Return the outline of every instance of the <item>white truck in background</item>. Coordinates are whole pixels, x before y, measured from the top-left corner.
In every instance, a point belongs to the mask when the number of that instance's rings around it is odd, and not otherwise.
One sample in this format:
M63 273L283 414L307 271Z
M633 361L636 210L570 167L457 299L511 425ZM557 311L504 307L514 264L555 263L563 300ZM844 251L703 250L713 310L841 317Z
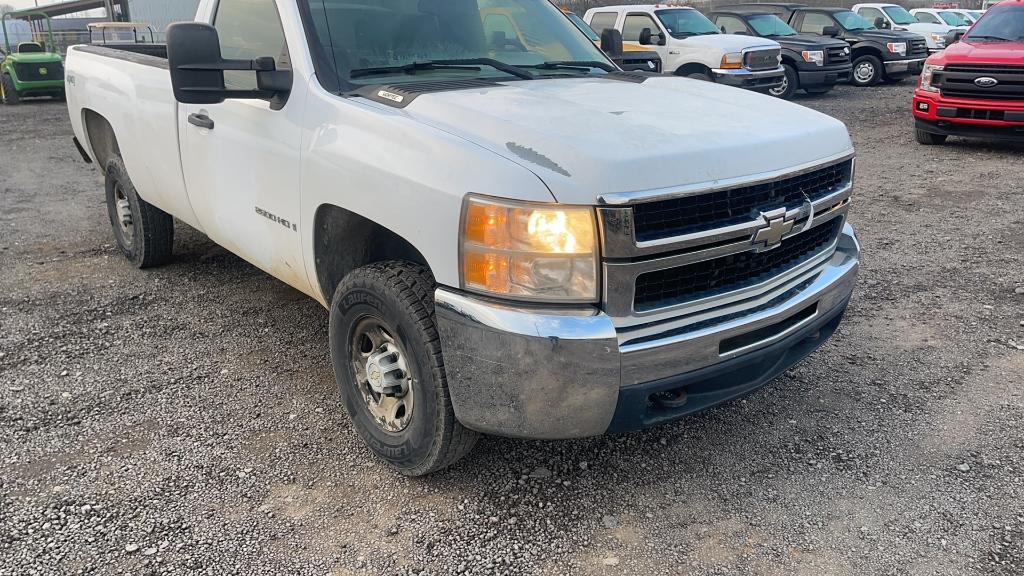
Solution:
M946 48L946 35L957 27L944 24L920 22L904 8L896 4L882 3L861 3L853 6L852 10L877 28L899 31L909 31L917 34L925 38L930 55Z
M572 438L632 430L671 421L755 390L818 348L836 330L854 288L860 247L847 219L854 176L853 146L843 123L804 107L754 93L687 79L618 71L581 31L548 1L524 0L202 0L195 22L170 26L165 54L131 45L72 47L67 56L68 105L77 145L104 175L109 220L119 248L140 269L163 264L171 259L175 225L187 225L330 309L329 345L341 397L355 427L374 452L404 474L420 475L448 466L470 451L479 433L546 439ZM484 10L506 14L537 43L530 49L483 21Z
M585 13L584 20L597 32L610 28L620 31L625 44L655 50L660 56L666 73L764 92L781 87L785 78L785 71L782 66L781 47L777 42L764 38L724 33L702 13L692 8L662 5L627 5L592 8Z

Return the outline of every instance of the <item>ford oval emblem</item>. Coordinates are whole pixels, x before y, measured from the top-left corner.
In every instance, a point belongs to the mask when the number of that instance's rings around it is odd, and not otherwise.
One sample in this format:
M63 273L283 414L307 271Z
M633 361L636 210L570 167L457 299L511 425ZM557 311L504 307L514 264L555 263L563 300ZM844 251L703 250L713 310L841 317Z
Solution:
M980 77L974 80L974 82L977 86L985 88L993 87L999 84L999 82L997 79L990 77Z

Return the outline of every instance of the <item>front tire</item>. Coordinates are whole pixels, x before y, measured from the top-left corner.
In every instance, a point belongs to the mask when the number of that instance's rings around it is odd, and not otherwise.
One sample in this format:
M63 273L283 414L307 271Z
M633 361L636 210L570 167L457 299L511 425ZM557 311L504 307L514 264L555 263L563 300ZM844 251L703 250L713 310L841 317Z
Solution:
M924 145L941 145L945 143L948 137L947 135L935 134L919 129L915 129L915 138L918 143Z
M392 261L368 265L349 274L334 291L330 315L330 347L336 379L346 410L359 434L373 452L401 473L410 476L425 475L450 466L470 452L478 438L478 434L462 426L456 418L449 393L440 341L434 318L434 278L426 268L408 262Z
M854 60L850 83L855 86L860 87L868 87L873 86L878 83L882 76L882 63L878 57L871 55L863 55Z
M778 98L786 100L790 100L799 88L799 78L796 69L792 66L788 64L783 64L784 72L783 81L780 87L769 89L768 93Z
M149 204L139 197L121 158L114 158L107 163L105 185L109 219L118 245L124 255L132 264L141 269L162 265L171 259L173 246L174 229L172 216Z
M714 80L709 74L701 72L693 72L685 75L685 77L698 80L710 82L714 82Z
M2 100L5 105L17 105L21 103L20 95L16 89L13 80L9 74L0 75L0 94L2 94Z

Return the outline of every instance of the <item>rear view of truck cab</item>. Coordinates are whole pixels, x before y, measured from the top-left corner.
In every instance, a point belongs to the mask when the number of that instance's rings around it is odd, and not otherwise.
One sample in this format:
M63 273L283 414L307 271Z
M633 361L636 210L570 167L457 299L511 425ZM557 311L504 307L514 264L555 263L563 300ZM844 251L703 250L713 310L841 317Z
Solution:
M854 290L860 248L848 220L855 172L854 149L844 124L823 114L760 93L670 76L624 72L616 68L583 32L548 1L526 0L203 0L195 23L175 24L168 32L167 54L121 45L76 47L68 53L69 111L82 152L103 171L111 231L129 262L144 269L172 259L174 226L186 225L329 308L329 344L339 394L355 428L373 452L403 474L420 475L444 468L468 454L480 433L539 439L566 439L633 430L674 420L754 391L819 347L836 331ZM487 17L500 13L511 25Z
M958 39L951 33L947 50L928 58L913 98L913 113L915 120L915 135L918 142L927 145L944 143L949 136L1024 142L1024 3L1020 0L1007 0L988 10L967 33Z

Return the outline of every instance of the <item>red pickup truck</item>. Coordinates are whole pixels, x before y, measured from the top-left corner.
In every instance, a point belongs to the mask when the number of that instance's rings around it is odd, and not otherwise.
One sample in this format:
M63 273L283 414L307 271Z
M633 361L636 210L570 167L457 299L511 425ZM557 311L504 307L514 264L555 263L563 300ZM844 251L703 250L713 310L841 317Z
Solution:
M913 112L916 123L916 138L919 143L929 145L944 143L948 136L1019 141L1024 141L1024 0L1005 0L992 8L963 36L952 44L947 40L948 48L926 60L913 100Z

